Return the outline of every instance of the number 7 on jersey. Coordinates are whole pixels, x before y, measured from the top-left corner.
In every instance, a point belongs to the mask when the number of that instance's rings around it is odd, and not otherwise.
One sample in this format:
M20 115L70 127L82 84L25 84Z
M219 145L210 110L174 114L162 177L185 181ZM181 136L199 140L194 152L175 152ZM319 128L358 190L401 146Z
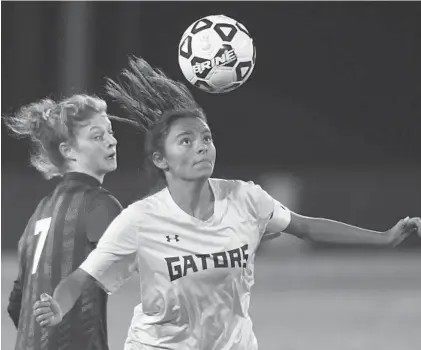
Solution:
M35 230L34 234L35 236L39 235L39 236L34 256L32 272L32 274L35 274L37 270L41 254L45 243L50 226L51 222L51 217L40 220L38 220L35 225Z

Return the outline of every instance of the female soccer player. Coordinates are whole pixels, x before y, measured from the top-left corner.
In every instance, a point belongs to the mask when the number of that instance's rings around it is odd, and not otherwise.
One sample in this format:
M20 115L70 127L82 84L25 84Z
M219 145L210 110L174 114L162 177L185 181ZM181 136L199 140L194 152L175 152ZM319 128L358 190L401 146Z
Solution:
M34 316L43 327L57 325L74 305L87 281L94 279L112 293L126 279L123 273L117 278L108 272L115 263L135 253L141 281L140 291L142 303L136 307L125 345L125 350L146 349L215 350L226 349L247 350L258 349L249 314L250 293L254 280L254 260L256 250L265 232L287 232L302 238L317 241L382 245L396 245L408 234L421 225L419 218L401 220L388 232L377 232L363 229L327 219L304 217L290 211L254 183L211 178L215 163L216 151L205 115L195 102L185 86L168 78L162 72L154 71L143 59L131 60L132 71L124 70L127 86L109 81L108 92L127 109L131 118L147 131L146 149L149 163L161 185L155 193L129 206L109 226L96 248L79 268L60 283L52 297L44 293L34 305Z
M32 165L48 179L58 176L62 177L61 181L51 193L41 200L29 221L18 245L19 273L10 296L8 312L18 330L15 349L52 350L108 349L107 341L106 312L107 294L95 284L86 285L72 310L65 316L60 326L46 330L39 327L33 316L33 305L41 292L53 291L60 281L77 268L94 248L110 222L121 212L122 206L111 194L101 187L105 174L113 171L117 168L116 149L116 140L113 135L111 123L106 113L107 105L102 99L85 95L76 95L57 103L49 99L45 99L22 108L15 116L5 119L5 123L16 137L28 137L33 144Z

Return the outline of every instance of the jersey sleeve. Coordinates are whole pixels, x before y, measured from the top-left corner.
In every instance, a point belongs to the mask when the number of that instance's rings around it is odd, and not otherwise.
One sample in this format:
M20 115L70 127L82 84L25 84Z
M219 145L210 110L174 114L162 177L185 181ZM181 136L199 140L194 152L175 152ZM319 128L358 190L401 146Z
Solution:
M93 243L97 243L100 239L103 234L112 221L121 213L122 207L118 200L110 194L106 192L99 192L92 200L88 209L86 217L86 232L88 240Z
M14 282L12 290L9 296L9 302L7 308L8 313L14 324L17 329L18 327L19 321L22 302L23 283L25 271L26 263L26 258L24 254L25 234L20 238L18 245L18 259L19 269L17 278Z
M249 204L251 213L258 222L259 228L261 234L268 233L282 232L287 228L291 220L291 213L289 209L276 200L258 185L257 185L252 182L249 182L245 185L246 199Z
M138 213L134 213L129 207L121 212L111 223L106 230L99 241L97 247L89 255L85 261L81 264L80 268L92 276L103 288L108 294L112 294L126 281L131 277L136 267L136 262L138 243L137 234L138 236Z

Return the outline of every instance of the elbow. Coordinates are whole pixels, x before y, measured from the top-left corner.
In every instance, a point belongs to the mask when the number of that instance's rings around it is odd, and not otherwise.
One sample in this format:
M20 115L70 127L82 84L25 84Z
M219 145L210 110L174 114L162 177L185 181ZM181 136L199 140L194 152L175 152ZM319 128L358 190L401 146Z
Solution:
M294 213L291 217L291 221L286 231L291 234L299 238L304 240L313 242L315 241L313 232L312 227L313 227L312 223L313 219L309 217L302 216Z

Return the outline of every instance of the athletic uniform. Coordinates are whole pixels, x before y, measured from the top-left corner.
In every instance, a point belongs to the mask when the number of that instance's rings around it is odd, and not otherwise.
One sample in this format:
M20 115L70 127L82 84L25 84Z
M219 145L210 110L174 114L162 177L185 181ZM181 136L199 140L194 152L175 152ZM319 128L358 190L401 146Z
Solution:
M252 323L248 313L251 288L254 282L254 260L256 251L270 219L275 215L278 226L284 229L289 225L291 215L289 211L258 186L250 182L215 179L208 179L215 197L214 214L210 219L203 221L188 215L173 200L167 188L128 207L115 219L101 239L96 249L80 267L94 277L110 293L114 292L130 274L128 269L117 274L115 266L129 266L134 260L139 271L141 283L140 290L142 302L135 309L124 350L174 349L187 350L257 350L257 342L252 329Z
M18 245L19 274L9 299L8 311L18 330L15 350L101 350L108 349L107 340L107 326L106 311L107 295L97 284L92 284L84 290L75 305L58 326L50 328L40 328L33 315L33 305L39 299L41 292L51 294L60 281L76 269L96 246L97 242L110 223L122 210L120 203L108 192L102 188L99 181L86 174L73 172L65 174L63 179L49 195L42 199L28 223Z

